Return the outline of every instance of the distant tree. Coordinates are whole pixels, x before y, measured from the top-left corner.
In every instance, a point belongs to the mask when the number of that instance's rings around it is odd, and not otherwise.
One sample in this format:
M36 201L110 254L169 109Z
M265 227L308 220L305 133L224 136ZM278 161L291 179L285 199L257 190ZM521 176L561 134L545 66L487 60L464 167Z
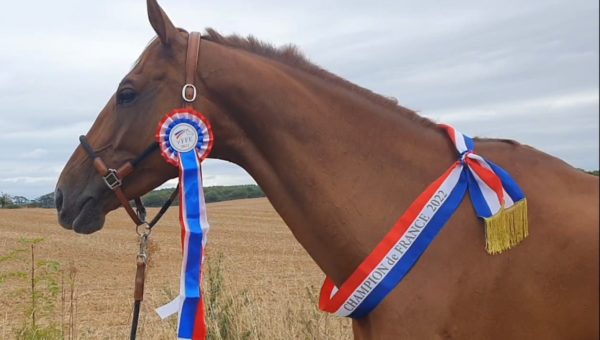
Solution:
M21 196L13 196L12 198L13 204L17 205L18 206L24 206L30 203L30 200L25 197Z
M55 208L55 203L54 194L53 192L39 197L34 200L34 206L44 208Z
M11 197L8 194L4 193L0 193L0 208L6 208L12 206L13 204Z
M579 168L576 168L579 170L588 174L596 176L599 176L599 170L587 170Z

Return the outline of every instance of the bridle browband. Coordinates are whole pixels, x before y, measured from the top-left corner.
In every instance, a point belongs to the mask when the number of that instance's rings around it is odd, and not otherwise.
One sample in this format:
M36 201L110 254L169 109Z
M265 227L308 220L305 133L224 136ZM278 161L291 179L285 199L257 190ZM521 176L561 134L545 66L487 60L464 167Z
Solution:
M156 215L150 222L146 222L146 210L140 197L134 197L135 209L131 206L130 201L123 192L122 188L123 180L134 171L141 162L160 148L157 142L152 143L140 154L132 160L128 161L117 169L109 168L106 164L89 143L83 134L79 139L81 145L87 154L93 161L94 167L110 190L114 192L117 198L137 227L144 225L149 229L153 228L168 209L176 197L179 189L179 184L164 203L159 211ZM181 95L184 106L191 108L197 97L197 89L195 85L195 80L199 55L201 36L199 32L190 32L188 39L188 45L186 59L186 66L185 83L182 87Z

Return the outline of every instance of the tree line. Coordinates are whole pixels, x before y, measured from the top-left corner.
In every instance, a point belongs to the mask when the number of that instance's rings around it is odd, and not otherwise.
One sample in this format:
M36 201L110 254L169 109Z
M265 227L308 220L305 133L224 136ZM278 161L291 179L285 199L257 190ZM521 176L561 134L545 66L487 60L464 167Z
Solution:
M263 191L256 185L236 185L234 186L213 186L204 188L205 195L205 199L207 203L217 202L240 199L264 197ZM55 208L54 197L54 193L49 193L32 200L26 198L21 196L12 196L5 193L0 193L0 208L8 209L21 208ZM170 196L174 188L164 189L154 190L142 197L145 205L149 207L160 207ZM178 206L178 197L173 204Z
M259 186L255 185L236 185L234 186L213 186L204 188L206 202L209 203L217 202L240 199L264 197L265 195ZM54 193L49 193L32 200L26 198L21 196L13 196L0 192L0 209L21 208L27 207L32 208L55 208L54 197ZM174 189L162 189L154 190L142 197L144 204L149 207L160 207L169 197ZM595 176L599 176L599 170L595 170L589 171L581 169L580 170ZM178 206L178 196L173 204Z
M232 200L265 197L264 192L256 185L238 185L234 186L219 186L205 187L204 190L206 203L211 203ZM149 207L160 207L169 197L175 188L163 189L155 190L142 197L144 204ZM173 205L178 205L179 199L178 196L173 203Z

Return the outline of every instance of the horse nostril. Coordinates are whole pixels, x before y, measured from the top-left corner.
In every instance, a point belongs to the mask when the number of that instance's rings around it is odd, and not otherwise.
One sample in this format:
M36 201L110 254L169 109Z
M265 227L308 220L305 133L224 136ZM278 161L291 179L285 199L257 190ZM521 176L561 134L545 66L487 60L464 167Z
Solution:
M57 188L55 194L55 205L58 212L59 212L62 210L63 200L63 194L61 190Z

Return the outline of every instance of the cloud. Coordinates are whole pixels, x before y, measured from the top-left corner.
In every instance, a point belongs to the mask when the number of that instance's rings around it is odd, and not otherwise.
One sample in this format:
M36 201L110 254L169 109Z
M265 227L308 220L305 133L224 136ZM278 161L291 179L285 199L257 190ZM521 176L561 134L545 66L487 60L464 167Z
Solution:
M208 159L203 162L202 168L203 170L203 183L205 186L232 185L255 184L254 180L250 178L248 174L241 168L234 164L225 161L214 159ZM174 187L178 184L178 179L173 179L164 183L160 188L169 188Z
M21 159L37 159L42 157L48 154L48 151L45 149L39 148L37 148L35 149L25 153L20 156Z
M30 184L47 183L51 183L55 182L56 178L54 177L34 177L22 176L20 177L14 177L4 178L0 179L0 182L19 184L23 184L27 185Z
M163 6L177 25L192 30L214 27L223 33L251 34L275 44L295 43L317 64L353 82L382 94L398 98L400 103L438 121L454 124L460 130L472 135L513 138L564 159L576 167L598 169L598 119L599 45L598 2L587 0L533 0L451 1L447 0L401 1L331 0L310 0L283 4L275 0L198 2L190 0L160 0ZM77 136L87 131L119 82L154 34L147 21L145 2L136 0L100 1L59 0L35 3L18 1L5 4L0 14L0 44L3 48L0 54L0 128L0 191L32 197L52 191L59 173L77 144ZM204 171L207 184L238 184L254 182L241 168L226 162L207 162Z
M573 93L567 93L562 95L537 98L528 98L523 100L495 102L473 106L459 108L455 108L445 111L443 110L437 111L437 116L442 120L451 120L455 122L476 120L482 123L500 115L514 119L526 114L533 116L547 116L553 112L558 112L563 113L570 110L576 114L583 109L597 107L599 104L599 95L597 89ZM585 117L591 120L597 119L597 116L585 114Z

